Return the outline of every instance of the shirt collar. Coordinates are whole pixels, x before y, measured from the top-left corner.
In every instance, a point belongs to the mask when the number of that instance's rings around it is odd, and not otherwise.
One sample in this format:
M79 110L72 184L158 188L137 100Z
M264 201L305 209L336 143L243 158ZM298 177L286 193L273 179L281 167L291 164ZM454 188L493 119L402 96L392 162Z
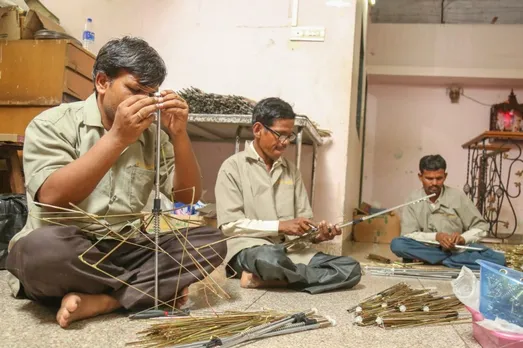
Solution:
M434 202L428 200L429 203L433 205L439 205L447 207L449 207L449 199L448 194L446 194L446 188L445 184L442 188L441 194L439 195L438 199ZM422 195L425 196L426 194L423 188L422 189Z
M446 187L447 186L443 185L441 193L436 202L441 203L439 204L447 207L449 206L448 194L446 194Z
M84 113L83 118L84 124L90 126L103 128L103 126L101 118L101 114L98 108L97 101L95 93L92 93L86 100L84 106Z
M83 121L85 125L95 127L101 128L105 130L101 119L101 115L100 111L98 107L96 95L97 94L93 93L87 98L85 102L84 107ZM144 146L145 144L145 137L143 132L138 139ZM149 129L144 130L149 132L150 126Z
M254 146L254 141L252 141L245 147L247 158L264 163L263 159L261 157L257 152ZM285 168L287 164L280 156L273 164L273 168L275 168L280 165L284 166Z

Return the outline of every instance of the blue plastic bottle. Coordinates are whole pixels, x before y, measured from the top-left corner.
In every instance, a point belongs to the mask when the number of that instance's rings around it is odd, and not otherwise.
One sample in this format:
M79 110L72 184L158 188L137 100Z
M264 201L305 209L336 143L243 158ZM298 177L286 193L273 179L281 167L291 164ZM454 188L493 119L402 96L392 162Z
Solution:
M92 20L91 18L87 18L84 28L83 35L83 48L87 50L91 50L95 41L95 34L93 30L93 25Z

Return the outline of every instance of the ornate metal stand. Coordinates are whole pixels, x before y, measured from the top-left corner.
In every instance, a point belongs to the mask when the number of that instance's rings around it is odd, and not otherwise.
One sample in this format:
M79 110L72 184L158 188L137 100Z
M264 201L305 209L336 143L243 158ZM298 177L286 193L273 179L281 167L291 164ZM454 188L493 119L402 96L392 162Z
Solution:
M521 184L518 179L514 183L514 175L521 178L523 171L517 169L515 165L519 163L523 164L522 156L523 133L518 133L491 131L487 131L461 146L468 151L468 157L466 183L463 188L465 193L475 202L478 209L489 225L489 233L492 238L509 238L516 232L518 221L512 200L520 196L521 192ZM509 206L512 215L504 221L500 217L502 206ZM502 225L505 231L499 230Z

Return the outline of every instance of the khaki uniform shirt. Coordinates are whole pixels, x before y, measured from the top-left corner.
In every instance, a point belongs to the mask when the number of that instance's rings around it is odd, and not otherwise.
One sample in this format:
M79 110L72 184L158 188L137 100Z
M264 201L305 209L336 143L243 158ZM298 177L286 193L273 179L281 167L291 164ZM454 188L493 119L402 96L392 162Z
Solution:
M23 161L29 214L26 226L10 241L10 248L21 238L38 228L50 224L38 219L46 216L43 209L33 204L35 195L47 178L54 172L84 155L107 132L103 126L95 95L93 93L86 101L64 104L45 111L33 119L26 129L24 146ZM146 204L154 184L155 125L153 124L143 132L138 141L128 146L98 184L92 193L83 201L77 204L82 210L99 216L101 220L110 224L112 230L117 231L128 225L138 225L136 218L112 218L108 215L139 213ZM161 157L160 180L162 193L170 197L173 189L174 167L174 150L167 134L162 132L161 142L162 152ZM80 222L72 220L60 222L78 226L88 233L107 233L107 229L90 222Z
M461 233L467 244L473 243L486 236L489 227L471 200L462 191L444 185L441 196L433 203L428 200L417 203L403 208L401 223L401 235L420 241L435 241L437 232L453 233L457 232ZM408 201L415 200L426 196L424 189L418 189L409 197Z
M264 162L250 143L245 150L230 157L222 165L218 174L215 190L218 225L227 237L235 237L228 240L228 251L225 262L227 263L236 254L243 249L259 245L281 243L289 240L289 236L278 234L278 221L293 219L299 217L312 218L312 210L309 203L307 194L299 170L284 157L275 162L269 173ZM308 264L310 259L318 252L310 248L291 252L289 256L293 262ZM273 226L273 228L258 228L254 226Z

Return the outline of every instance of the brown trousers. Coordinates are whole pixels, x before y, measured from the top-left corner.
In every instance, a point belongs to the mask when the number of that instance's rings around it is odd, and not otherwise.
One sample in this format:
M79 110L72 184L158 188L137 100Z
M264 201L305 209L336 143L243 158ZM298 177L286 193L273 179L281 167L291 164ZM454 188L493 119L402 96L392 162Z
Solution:
M30 299L50 303L57 301L70 292L76 292L90 294L107 294L117 299L124 308L129 309L148 308L154 306L155 252L153 243L143 236L135 238L131 242L154 249L153 250L125 243L115 250L111 252L120 242L115 240L102 240L93 248L94 241L75 227L46 226L35 230L15 243L8 255L6 269L20 280L25 294ZM160 247L173 257L176 261L164 253L159 252L159 300L171 303L176 293L180 294L182 289L205 277L187 254L191 254L208 273L222 263L227 251L226 242L219 243L200 249L199 253L186 243L186 252L174 234L160 235ZM220 230L208 227L199 227L181 231L195 248L222 240L224 237ZM90 264L95 264L110 252L106 259L98 265L99 271L81 261L79 256L91 248L84 256L84 260ZM120 282L125 282L150 295L150 297ZM180 273L180 262L184 265ZM105 273L109 274L121 280L115 279ZM149 237L154 240L154 234Z

